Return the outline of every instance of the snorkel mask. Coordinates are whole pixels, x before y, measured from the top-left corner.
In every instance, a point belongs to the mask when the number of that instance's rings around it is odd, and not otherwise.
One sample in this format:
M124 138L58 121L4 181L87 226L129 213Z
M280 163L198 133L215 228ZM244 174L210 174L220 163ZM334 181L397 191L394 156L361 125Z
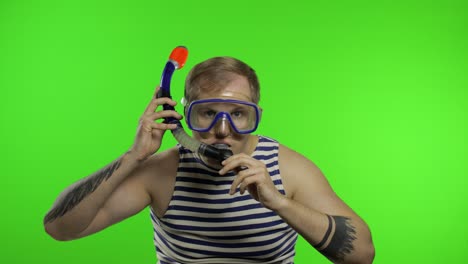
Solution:
M255 131L258 126L260 115L260 111L257 105L253 103L239 100L215 98L196 100L189 104L186 113L187 119L187 123L190 129L199 132L207 132L213 128L219 121L228 121L233 129L240 134L247 134Z
M233 152L229 149L227 145L220 145L214 146L205 144L189 136L184 130L180 121L172 117L164 118L164 123L173 124L177 125L176 129L171 130L174 137L182 146L200 155L217 160L219 163L233 155ZM174 71L182 68L185 64L188 54L187 48L183 46L178 46L171 53L163 71L160 83L160 89L156 96L157 98L164 97L172 98L170 92L170 84ZM174 107L165 103L162 108L165 110L171 110L175 111ZM189 126L193 129L192 127L193 122L189 122ZM230 123L234 124L236 123L232 122Z

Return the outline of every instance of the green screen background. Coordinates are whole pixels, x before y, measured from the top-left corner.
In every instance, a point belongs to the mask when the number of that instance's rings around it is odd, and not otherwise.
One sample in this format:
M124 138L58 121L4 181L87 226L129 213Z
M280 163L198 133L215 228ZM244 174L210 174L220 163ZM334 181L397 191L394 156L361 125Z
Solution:
M258 133L274 138L308 157L320 167L339 196L367 221L372 231L376 252L375 263L468 263L467 214L467 73L467 1L249 1L51 1L2 0L0 4L1 174L1 263L156 263L148 210L95 235L71 242L56 242L43 231L42 219L56 197L66 186L106 165L127 150L132 143L139 117L152 95L170 51L177 45L188 46L190 53L186 67L175 73L172 84L175 100L181 99L184 78L193 65L212 56L228 55L244 60L256 70L261 80L264 115ZM301 238L297 245L296 263L329 263ZM176 143L168 133L162 149L172 147Z

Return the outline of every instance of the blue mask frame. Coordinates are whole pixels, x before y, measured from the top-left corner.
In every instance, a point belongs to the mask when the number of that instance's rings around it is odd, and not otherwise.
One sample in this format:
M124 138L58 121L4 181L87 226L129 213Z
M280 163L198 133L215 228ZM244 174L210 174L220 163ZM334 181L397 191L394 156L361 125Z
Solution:
M229 121L230 124L236 133L242 134L246 134L254 132L257 128L259 123L261 111L257 105L253 103L244 101L231 99L212 98L210 99L206 99L196 100L190 103L187 110L186 114L187 118L186 118L188 126L191 130L199 132L207 132L212 129L219 120L224 118ZM255 110L255 115L256 119L255 124L253 128L248 130L238 130L233 121L229 113L225 112L218 112L214 118L212 122L207 128L201 129L193 127L189 117L191 116L193 106L202 103L234 103L247 105L253 107Z

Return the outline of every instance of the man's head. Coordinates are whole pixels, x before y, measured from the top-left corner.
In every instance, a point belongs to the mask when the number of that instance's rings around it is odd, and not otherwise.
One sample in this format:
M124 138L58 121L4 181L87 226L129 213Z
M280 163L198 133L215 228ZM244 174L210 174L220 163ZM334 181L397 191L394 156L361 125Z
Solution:
M195 100L199 99L201 93L209 92L221 89L225 87L230 82L240 75L246 78L250 87L250 96L251 102L258 104L260 97L260 88L257 76L254 70L245 63L237 59L230 57L215 57L200 63L193 67L186 79L184 96L187 103L189 103Z
M207 144L224 144L229 146L234 153L249 153L255 145L256 137L250 137L250 133L254 131L260 119L261 110L257 105L260 97L259 90L259 83L255 71L246 64L236 59L229 57L216 57L203 62L195 66L190 72L187 78L185 90L186 110L186 120L193 131L193 137Z

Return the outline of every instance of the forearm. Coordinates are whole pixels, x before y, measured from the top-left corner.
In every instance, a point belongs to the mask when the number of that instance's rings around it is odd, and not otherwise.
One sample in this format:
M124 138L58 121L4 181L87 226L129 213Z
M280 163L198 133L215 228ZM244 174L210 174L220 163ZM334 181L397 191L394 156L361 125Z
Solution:
M291 199L285 197L280 207L275 210L279 215L305 239L323 255L335 263L371 263L374 256L374 251L370 236L370 233L365 223L358 218L354 218L342 216L333 216L322 213L307 207Z
M131 152L127 152L119 158L99 171L85 178L70 186L60 194L53 206L44 219L44 224L47 232L55 237L72 237L86 229L90 224L112 193L123 180L138 166L139 162L132 154Z

